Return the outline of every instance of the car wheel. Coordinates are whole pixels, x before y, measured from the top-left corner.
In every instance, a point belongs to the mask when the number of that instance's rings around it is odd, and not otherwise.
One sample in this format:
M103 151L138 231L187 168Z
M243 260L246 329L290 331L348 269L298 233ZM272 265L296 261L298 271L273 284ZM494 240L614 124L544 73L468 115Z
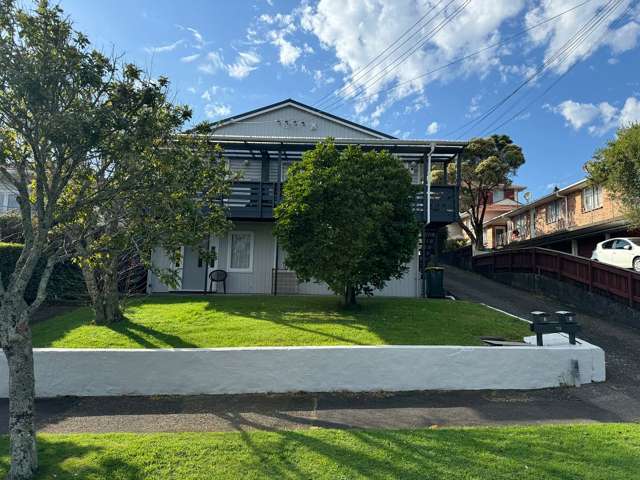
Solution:
M633 261L632 266L635 271L640 273L640 257L636 257Z

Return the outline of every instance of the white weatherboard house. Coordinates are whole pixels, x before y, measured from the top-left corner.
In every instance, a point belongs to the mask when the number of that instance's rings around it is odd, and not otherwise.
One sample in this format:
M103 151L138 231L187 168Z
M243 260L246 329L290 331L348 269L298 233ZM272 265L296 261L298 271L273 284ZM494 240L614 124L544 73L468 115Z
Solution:
M217 260L211 265L199 257L198 249L184 247L179 271L181 280L178 290L171 290L150 273L148 292L208 292L210 287L209 273L218 268L227 272L226 293L263 294L330 294L324 283L298 283L295 273L286 268L286 253L279 246L273 234L274 221L273 209L280 199L282 183L286 181L288 167L321 140L333 136L338 149L356 143L364 149L387 150L396 155L411 173L416 187L416 213L423 227L420 241L416 246L416 253L402 278L388 282L387 286L375 294L393 296L418 297L423 295L424 288L420 265L432 252L436 229L457 220L459 178L446 179L435 185L422 172L445 167L448 163L458 161L465 142L422 140L402 140L289 99L220 121L211 139L223 148L223 155L233 172L242 172L241 181L235 182L229 198L223 200L235 228L222 238L203 236L203 248L216 250ZM160 249L154 252L154 263L160 267L169 267L167 257ZM221 291L221 285L214 283L213 290Z

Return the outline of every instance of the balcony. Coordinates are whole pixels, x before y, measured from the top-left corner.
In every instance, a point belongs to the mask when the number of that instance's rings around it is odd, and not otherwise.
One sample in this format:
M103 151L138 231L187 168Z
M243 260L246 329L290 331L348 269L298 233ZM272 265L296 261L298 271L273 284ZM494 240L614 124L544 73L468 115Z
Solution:
M230 196L222 201L228 212L228 217L233 220L274 220L273 211L280 199L280 192L281 184L266 182L237 182L232 186ZM447 224L457 221L457 190L455 185L432 185L431 190L431 201L430 224ZM427 213L425 209L425 196L420 185L420 190L415 193L414 209L419 221L427 222Z

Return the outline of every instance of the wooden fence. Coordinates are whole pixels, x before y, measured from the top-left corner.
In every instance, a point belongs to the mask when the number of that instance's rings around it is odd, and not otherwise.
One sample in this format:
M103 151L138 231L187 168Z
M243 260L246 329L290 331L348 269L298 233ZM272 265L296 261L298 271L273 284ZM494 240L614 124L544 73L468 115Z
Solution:
M640 304L640 274L627 269L615 267L565 253L536 247L534 248L506 249L501 251L473 256L472 264L473 269L483 273L506 272L521 272L541 274L551 276L559 280L570 281L586 287L590 291L596 291L605 292L613 296L626 301L629 305Z

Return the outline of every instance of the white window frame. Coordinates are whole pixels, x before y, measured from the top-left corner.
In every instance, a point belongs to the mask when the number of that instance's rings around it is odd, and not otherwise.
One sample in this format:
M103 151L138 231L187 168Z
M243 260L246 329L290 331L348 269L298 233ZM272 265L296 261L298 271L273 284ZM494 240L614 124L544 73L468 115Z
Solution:
M228 245L227 248L227 272L244 273L253 273L254 247L254 232L252 231L235 230L230 232L229 232L227 240ZM246 234L250 236L250 247L249 268L231 268L232 254L232 238L234 234Z
M597 185L592 185L582 190L582 200L583 212L589 212L597 209L602 208L602 190L601 186ZM590 197L592 204L589 208L587 205L587 199L588 195Z
M502 189L498 189L492 192L492 199L493 203L496 203L505 199L506 198L505 191Z
M561 215L561 209L559 200L555 200L546 205L545 219L547 224L557 223L560 219ZM553 208L554 215L549 215Z

